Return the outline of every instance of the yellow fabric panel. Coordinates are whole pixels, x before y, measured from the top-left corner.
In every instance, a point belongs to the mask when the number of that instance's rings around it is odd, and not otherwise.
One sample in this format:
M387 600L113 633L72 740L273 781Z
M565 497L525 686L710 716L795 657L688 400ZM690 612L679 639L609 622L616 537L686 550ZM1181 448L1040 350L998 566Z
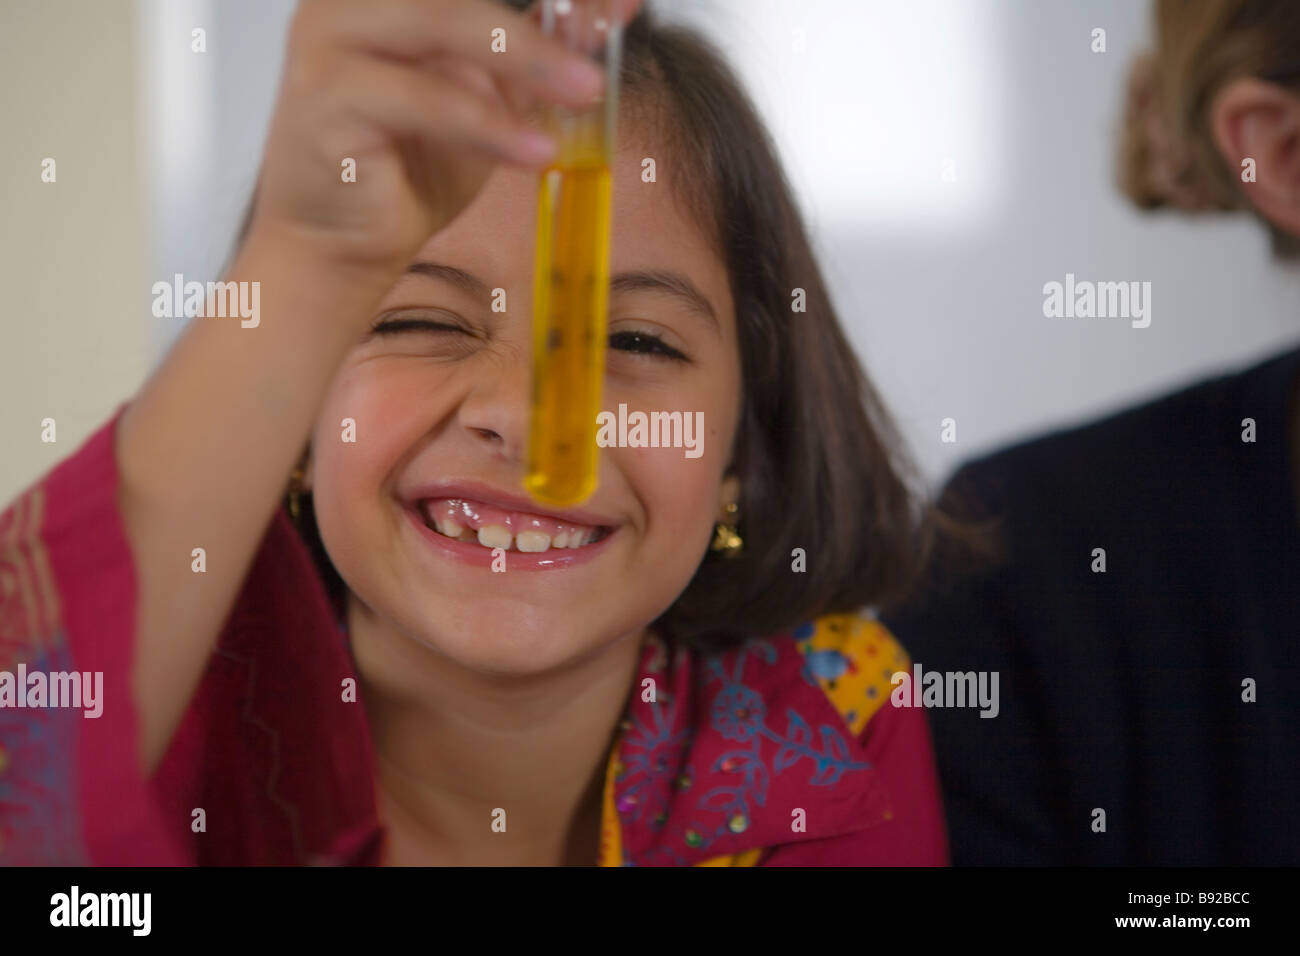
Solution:
M615 780L621 768L618 758L622 741L622 731L617 734L608 762L604 788L600 848L598 865L604 867L617 867L622 865L621 830L614 802Z
M911 662L903 648L886 628L876 619L853 614L824 616L816 621L812 635L798 641L799 650L806 656L816 654L818 667L812 672L831 702L841 714L854 734L861 734L871 718L888 699L893 687L891 680L893 673L910 670Z

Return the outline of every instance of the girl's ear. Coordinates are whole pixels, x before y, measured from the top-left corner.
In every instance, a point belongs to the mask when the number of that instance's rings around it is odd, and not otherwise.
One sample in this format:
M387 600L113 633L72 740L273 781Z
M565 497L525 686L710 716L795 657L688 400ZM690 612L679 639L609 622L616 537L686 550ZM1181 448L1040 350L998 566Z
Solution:
M1261 215L1280 229L1294 236L1300 236L1300 98L1282 87L1251 77L1243 77L1229 83L1216 96L1211 106L1211 119L1215 143L1232 175L1240 178L1242 193Z

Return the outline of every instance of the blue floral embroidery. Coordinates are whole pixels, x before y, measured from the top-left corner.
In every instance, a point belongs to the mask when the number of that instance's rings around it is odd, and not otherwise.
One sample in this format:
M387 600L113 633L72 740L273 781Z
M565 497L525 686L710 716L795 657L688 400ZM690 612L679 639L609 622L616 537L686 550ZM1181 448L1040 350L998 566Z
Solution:
M707 664L708 681L719 680L724 684L712 705L712 725L727 739L753 742L752 749L728 751L718 758L711 769L715 772L722 770L729 761L734 761L733 770L744 773L739 785L714 788L703 795L698 806L725 814L724 822L714 833L719 838L730 831L730 822L737 817L749 819L749 798L758 806L765 806L769 779L769 772L762 753L762 741L766 739L779 745L772 764L772 772L779 773L806 758L814 761L816 769L809 781L810 785L833 786L847 770L869 769L869 764L850 759L847 747L839 730L829 725L819 726L820 747L814 742L812 729L793 708L786 711L787 730L784 736L767 725L766 710L762 697L741 682L747 652L757 652L769 666L777 661L777 651L769 641L753 641L742 647L736 656L732 673L729 679L719 660L713 658Z
M633 780L618 799L620 812L634 822L639 822L647 811L652 811L651 821L661 814L667 817L669 788L655 788L653 783L668 771L668 759L676 760L676 750L692 735L689 728L673 732L672 707L665 706L652 709L655 725L653 730L644 726L639 720L633 720L632 732L626 738L622 756L624 768L619 778Z
M727 654L706 658L696 676L703 686L717 682L721 685L708 707L709 726L724 738L747 746L725 751L713 763L709 772L734 775L735 783L711 788L698 797L695 810L719 815L706 824L696 815L687 827L673 826L673 831L643 855L642 862L684 864L685 858L677 848L684 844L704 852L721 839L744 831L752 818L751 808L766 806L771 777L807 760L813 762L808 784L823 787L835 786L847 772L871 769L869 763L853 760L840 728L823 723L814 729L794 708L786 708L784 733L773 727L764 697L744 681L745 663L751 654L769 667L778 663L778 650L771 640L753 640L736 650L727 670ZM691 735L689 728L673 734L673 707L654 708L656 726L653 731L636 722L626 741L624 778L636 781L624 790L619 810L634 822L650 811L658 824L666 820L674 787L653 784L669 772L670 763L679 767L683 755L675 750ZM764 741L777 745L770 763L763 753ZM807 636L812 632L807 624L793 634Z
M83 719L81 711L61 708L19 709L4 708L0 710L0 745L6 765L0 776L0 821L9 821L8 831L0 824L0 866L31 865L86 865L88 861L81 840L76 785L77 722ZM74 669L61 632L50 652L26 663L30 671L53 672Z
M763 700L757 693L742 685L734 683L726 685L713 701L711 712L712 725L727 739L744 742L750 740L757 733L761 732L766 710Z

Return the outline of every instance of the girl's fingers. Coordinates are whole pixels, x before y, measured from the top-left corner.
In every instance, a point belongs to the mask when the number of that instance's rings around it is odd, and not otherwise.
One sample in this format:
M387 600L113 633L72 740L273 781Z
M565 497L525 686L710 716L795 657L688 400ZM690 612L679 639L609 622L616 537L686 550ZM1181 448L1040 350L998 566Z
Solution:
M451 80L472 93L487 99L507 102L500 96L500 91L491 73L473 63L460 59L449 57L437 57L426 60L423 65L428 69Z
M490 101L499 103L521 127L528 125L526 118L536 105L536 100L518 86L493 75L475 64L462 60L445 57L429 58L423 63L423 67L460 85L469 91Z
M554 150L545 136L514 121L500 100L471 91L463 80L435 74L415 66L356 55L338 69L340 100L356 114L378 123L386 131L444 149L448 146L466 147L508 162L534 167L546 160Z
M604 86L601 70L586 58L566 50L561 42L544 35L527 13L517 12L491 0L312 0L305 0L295 18L294 31L312 41L418 62L435 53L461 57L510 82L520 84L540 99L574 105L587 105Z

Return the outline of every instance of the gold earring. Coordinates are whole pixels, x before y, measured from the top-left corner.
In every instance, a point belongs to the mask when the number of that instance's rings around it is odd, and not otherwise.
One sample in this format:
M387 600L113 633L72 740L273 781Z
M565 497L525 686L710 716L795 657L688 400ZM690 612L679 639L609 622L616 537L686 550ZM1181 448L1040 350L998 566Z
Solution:
M301 466L295 466L291 475L288 492L288 503L291 516L294 521L298 521L300 509L299 501L302 487L302 481L304 477L304 472Z
M743 549L743 540L739 533L735 523L739 508L735 502L730 502L724 507L727 517L717 523L714 538L709 548L713 551L723 553L724 557L731 558L739 554Z

